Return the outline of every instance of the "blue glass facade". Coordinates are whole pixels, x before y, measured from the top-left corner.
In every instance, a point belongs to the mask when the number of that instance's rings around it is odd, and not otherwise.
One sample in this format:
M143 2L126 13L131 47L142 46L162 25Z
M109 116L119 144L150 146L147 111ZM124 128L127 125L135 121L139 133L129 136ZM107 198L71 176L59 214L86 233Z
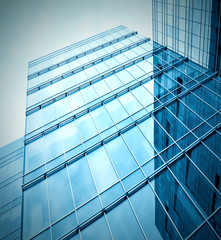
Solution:
M221 73L221 65L220 61L221 55L221 5L219 0L153 0L153 39L159 43L162 44L201 65L206 68L210 68Z
M111 239L220 239L221 233L221 182L221 78L204 63L190 60L178 49L173 50L160 42L153 41L124 26L119 26L30 62L28 79L25 138L0 150L0 205L1 209L0 228L0 239L70 239L74 240ZM155 7L162 1L154 1L154 13L158 11ZM157 24L154 14L154 27Z
M220 139L220 110L221 106L220 93L220 77L214 73L164 46L145 37L123 26L120 26L75 44L29 63L26 122L24 174L23 180L22 231L22 239L220 239L220 162L221 158Z
M22 198L22 188L21 190L23 172L24 150L24 138L21 138L10 144L0 149L0 239L20 239L21 225L21 220Z

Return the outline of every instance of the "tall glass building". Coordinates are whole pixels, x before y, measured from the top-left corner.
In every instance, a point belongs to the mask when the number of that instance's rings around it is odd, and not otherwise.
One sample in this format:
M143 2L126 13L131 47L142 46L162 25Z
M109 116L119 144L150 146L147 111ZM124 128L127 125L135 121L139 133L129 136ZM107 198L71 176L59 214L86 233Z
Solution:
M221 74L221 7L220 0L153 0L153 39L159 43L162 44L201 65L206 68L211 68Z
M209 69L203 67L163 45L149 39L123 26L120 26L40 58L29 63L27 98L24 171L22 190L22 208L21 239L154 239L219 239L221 235L221 185L220 181L221 171L221 88L220 77Z
M200 65L186 56L164 44L153 41L124 26L120 26L59 50L29 63L26 117L26 137L0 150L0 239L70 239L74 240L139 239L161 240L166 239L220 239L221 231L221 77L205 65Z
M21 189L23 173L24 149L24 138L20 138L14 142L0 149L0 239L20 239L21 227L21 220L22 198L22 189Z

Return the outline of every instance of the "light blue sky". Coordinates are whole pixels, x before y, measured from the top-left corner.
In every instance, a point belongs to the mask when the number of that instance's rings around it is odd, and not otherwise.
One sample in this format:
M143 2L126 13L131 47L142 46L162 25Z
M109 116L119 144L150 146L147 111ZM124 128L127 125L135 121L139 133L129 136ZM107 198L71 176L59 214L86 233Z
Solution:
M28 62L37 58L86 38L120 25L124 25L148 37L152 37L152 0L54 0L0 0L0 79L0 107L1 111L0 120L0 147L5 145L23 136L25 131L26 83L27 85Z

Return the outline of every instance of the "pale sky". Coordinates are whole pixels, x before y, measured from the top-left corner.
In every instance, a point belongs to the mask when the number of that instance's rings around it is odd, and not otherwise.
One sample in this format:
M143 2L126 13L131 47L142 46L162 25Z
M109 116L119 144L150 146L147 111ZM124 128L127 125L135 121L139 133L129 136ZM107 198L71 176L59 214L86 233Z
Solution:
M0 147L5 145L25 135L25 115L27 82L28 62L59 49L117 26L122 25L137 31L146 36L152 38L152 0L53 0L0 0L0 98L0 107L1 111L0 120Z

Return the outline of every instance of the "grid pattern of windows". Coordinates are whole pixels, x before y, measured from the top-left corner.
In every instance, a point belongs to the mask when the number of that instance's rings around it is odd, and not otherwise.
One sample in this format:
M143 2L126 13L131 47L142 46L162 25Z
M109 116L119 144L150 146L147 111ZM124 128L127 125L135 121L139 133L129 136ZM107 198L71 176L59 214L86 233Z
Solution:
M220 58L221 46L220 32L221 24L220 18L221 12L220 10L221 6L219 0L153 0L153 40L154 40L189 58L195 62L207 68L211 68L214 70L221 72Z
M23 171L24 149L24 138L22 138L0 149L0 239L5 240L9 239L13 240L16 239L20 239L21 223L21 217L22 195L22 188L21 190Z
M24 173L23 180L22 239L159 239L219 239L220 235L221 187L220 183L221 169L221 151L220 147L221 137L221 85L219 76L169 49L127 28L121 26L107 32L96 39L86 40L73 50L52 54L30 63L30 72L27 101Z

